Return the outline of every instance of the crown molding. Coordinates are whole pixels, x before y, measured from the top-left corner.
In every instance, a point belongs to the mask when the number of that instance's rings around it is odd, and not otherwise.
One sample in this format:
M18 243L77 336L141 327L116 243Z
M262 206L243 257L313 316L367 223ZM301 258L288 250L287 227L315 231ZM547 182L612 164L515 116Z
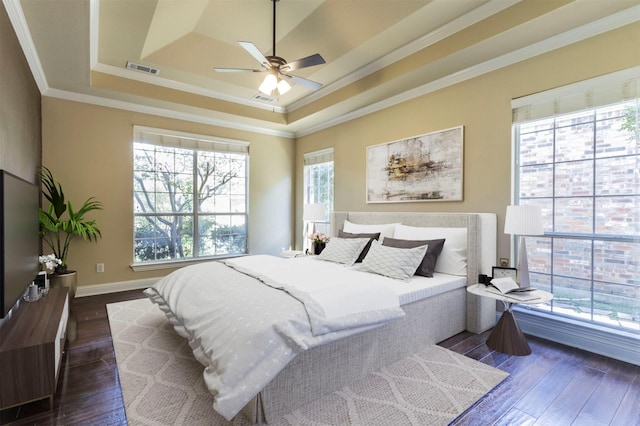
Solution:
M56 89L49 89L42 95L49 97L95 105L151 115L216 126L238 130L287 138L296 138L293 132L275 130L267 127L244 124L222 119L209 117L192 113L182 112L164 108L155 107L90 95Z
M233 97L216 91L206 89L185 83L156 76L149 75L126 69L100 63L96 63L91 69L94 71L100 72L114 76L149 84L206 97L269 111L277 113L286 113L286 108L275 106L242 98Z
M620 12L539 42L492 59L407 91L323 122L296 133L296 137L302 137L364 116L465 81L558 49L624 26L640 21L640 6L635 6L624 11Z
M47 80L39 58L21 6L19 0L2 0L17 37L33 76L41 94L49 88Z

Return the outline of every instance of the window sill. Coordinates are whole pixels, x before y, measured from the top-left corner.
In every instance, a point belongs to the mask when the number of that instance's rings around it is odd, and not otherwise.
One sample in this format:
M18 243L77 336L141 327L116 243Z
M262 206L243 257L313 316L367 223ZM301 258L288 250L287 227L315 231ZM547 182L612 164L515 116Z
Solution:
M170 269L176 269L191 265L207 262L238 257L246 256L246 254L240 254L238 255L233 255L210 257L194 259L189 259L165 261L154 262L136 263L130 265L130 268L135 272L140 272Z

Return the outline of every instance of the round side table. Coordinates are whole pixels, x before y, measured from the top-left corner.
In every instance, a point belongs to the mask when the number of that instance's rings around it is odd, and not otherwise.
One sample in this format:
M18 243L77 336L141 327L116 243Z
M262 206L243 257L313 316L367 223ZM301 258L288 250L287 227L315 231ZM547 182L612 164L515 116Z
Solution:
M512 311L513 305L520 304L535 305L549 302L553 297L552 293L537 289L526 293L527 299L518 298L518 295L502 294L488 290L489 287L483 284L475 284L467 287L467 291L472 294L483 297L488 297L502 302L505 308L502 315L486 342L488 347L502 353L511 355L522 356L531 354L531 350L524 335L520 329L516 321Z

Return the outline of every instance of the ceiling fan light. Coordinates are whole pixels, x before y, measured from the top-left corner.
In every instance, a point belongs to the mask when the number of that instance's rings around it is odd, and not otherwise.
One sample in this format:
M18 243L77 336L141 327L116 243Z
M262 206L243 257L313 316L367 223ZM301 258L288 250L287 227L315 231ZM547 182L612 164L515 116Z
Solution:
M288 92L291 88L291 87L287 81L283 79L282 79L278 82L277 87L278 91L280 95L283 95Z
M273 74L269 73L265 78L261 85L259 87L259 91L265 94L270 96L274 89L278 86L277 77Z

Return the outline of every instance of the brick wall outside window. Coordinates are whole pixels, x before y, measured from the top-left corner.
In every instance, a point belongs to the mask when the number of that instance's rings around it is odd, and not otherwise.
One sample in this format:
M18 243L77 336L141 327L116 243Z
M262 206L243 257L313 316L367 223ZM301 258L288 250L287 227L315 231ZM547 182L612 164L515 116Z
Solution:
M536 204L542 207L545 224L545 235L540 237L527 237L526 242L532 285L553 292L554 300L542 309L564 316L640 333L640 140L638 136L638 117L640 101L636 100L516 125L516 204Z

